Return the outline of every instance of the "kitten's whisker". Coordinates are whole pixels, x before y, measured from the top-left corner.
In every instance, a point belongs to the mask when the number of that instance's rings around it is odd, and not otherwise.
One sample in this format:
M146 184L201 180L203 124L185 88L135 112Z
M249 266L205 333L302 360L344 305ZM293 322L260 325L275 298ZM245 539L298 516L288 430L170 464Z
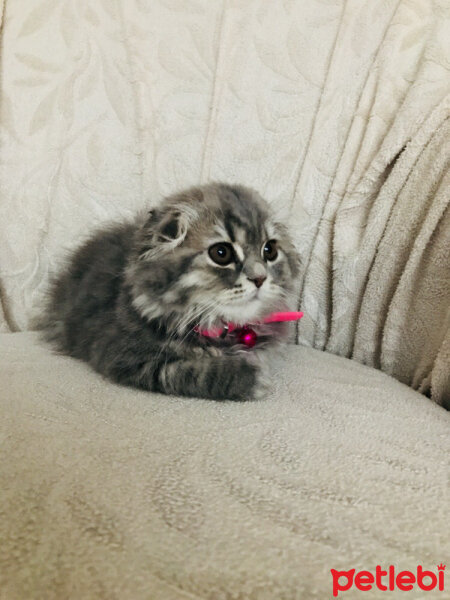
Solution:
M191 322L198 318L201 314L206 313L206 314L217 305L215 301L211 301L206 305L202 305L197 307L197 311L192 311L191 317ZM187 330L184 334L178 341L178 344L174 347L179 348L184 342L188 336L193 331L193 327L187 329ZM171 340L173 340L177 332L174 332L171 337ZM186 326L187 327L187 323Z

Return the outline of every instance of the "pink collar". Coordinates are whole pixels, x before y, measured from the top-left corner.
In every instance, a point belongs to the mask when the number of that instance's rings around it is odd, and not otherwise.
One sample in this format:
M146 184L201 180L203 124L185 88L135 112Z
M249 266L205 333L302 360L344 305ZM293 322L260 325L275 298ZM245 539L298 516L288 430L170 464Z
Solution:
M226 334L235 331L238 342L243 344L250 348L256 344L257 339L257 335L250 325L266 324L269 323L295 321L300 320L303 316L303 312L275 312L270 314L262 320L254 323L241 326L231 323L226 323L223 328L203 329L197 326L193 330L205 337L218 338L225 338Z

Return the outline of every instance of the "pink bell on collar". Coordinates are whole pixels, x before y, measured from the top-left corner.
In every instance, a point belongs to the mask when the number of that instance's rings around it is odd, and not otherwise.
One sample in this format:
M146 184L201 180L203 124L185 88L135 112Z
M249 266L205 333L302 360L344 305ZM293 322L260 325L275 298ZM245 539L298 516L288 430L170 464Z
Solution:
M254 330L249 327L244 327L241 329L236 331L237 339L239 343L243 344L249 348L252 348L256 343L257 339L257 335Z

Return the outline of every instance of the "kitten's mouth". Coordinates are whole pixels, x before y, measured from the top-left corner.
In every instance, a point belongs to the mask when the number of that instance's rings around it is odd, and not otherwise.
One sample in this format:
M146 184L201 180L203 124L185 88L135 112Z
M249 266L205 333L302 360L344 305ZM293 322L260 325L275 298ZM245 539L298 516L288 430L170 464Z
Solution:
M255 290L251 292L248 296L241 298L240 301L243 305L245 305L249 302L260 301L260 303L263 299L262 298L263 292L259 289L255 289Z

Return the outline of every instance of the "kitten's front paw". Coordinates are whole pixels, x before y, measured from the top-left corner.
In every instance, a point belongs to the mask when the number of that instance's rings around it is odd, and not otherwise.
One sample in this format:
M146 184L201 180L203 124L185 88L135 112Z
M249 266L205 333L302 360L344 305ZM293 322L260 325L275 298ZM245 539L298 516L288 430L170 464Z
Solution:
M241 399L250 400L258 400L265 399L269 394L271 387L270 379L267 374L260 361L252 354L242 359L241 367L237 370L236 384L240 390L240 395Z
M207 345L203 346L194 346L192 349L193 354L200 358L204 358L206 354L211 357L219 357L223 355L223 351L220 347L216 347L212 345Z
M272 383L268 375L259 369L257 372L255 383L253 387L252 394L252 398L256 400L261 400L266 399L270 392L272 387Z

